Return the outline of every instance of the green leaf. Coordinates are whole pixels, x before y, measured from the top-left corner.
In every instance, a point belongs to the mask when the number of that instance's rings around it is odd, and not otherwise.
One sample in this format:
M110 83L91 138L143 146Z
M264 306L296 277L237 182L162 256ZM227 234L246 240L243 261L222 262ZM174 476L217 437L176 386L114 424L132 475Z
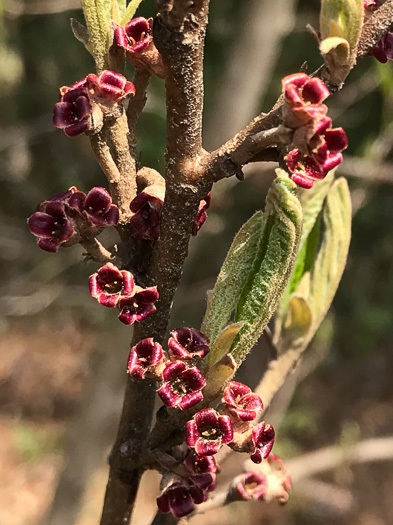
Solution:
M314 260L315 252L317 248L319 234L318 219L328 192L334 180L334 174L332 171L326 178L320 181L316 182L312 189L306 190L301 198L303 213L303 227L299 250L293 270L290 279L283 296L280 306L280 316L285 316L291 295L296 289L305 272L310 270Z
M227 326L220 334L212 346L210 350L209 357L209 364L210 368L213 365L229 352L233 341L239 331L243 325L241 321L240 323L233 323Z
M301 205L296 195L296 186L284 171L278 169L276 179L269 190L264 218L264 228L252 269L248 276L246 284L239 299L235 321L244 322L231 347L231 354L239 365L259 338L276 310L293 268L300 241L302 228L302 210Z
M126 9L121 20L120 25L124 25L125 24L130 20L132 19L137 9L142 1L143 0L131 0Z
M120 16L122 18L124 16L126 9L126 0L117 0L118 7Z
M95 60L98 71L102 71L105 68L107 52L110 45L110 37L111 33L110 28L111 22L112 4L111 0L81 0L85 18L90 37L90 42L93 56Z
M320 16L320 31L322 41L329 38L337 38L347 41L351 52L356 50L363 22L364 14L363 0L322 0Z
M214 343L221 332L230 322L233 318L238 302L241 293L244 288L258 251L258 247L262 236L264 224L262 212L258 211L244 224L234 239L217 279L215 286L208 294L208 304L204 320L202 324L201 330L210 340L212 344Z
M206 399L213 399L223 392L226 385L232 378L236 370L236 362L230 354L225 355L209 369L206 375L206 385L203 391L204 397Z
M324 233L322 243L311 274L309 295L308 300L314 315L314 332L327 313L335 294L346 264L351 235L351 201L347 181L343 178L339 178L332 186L327 198L323 215Z

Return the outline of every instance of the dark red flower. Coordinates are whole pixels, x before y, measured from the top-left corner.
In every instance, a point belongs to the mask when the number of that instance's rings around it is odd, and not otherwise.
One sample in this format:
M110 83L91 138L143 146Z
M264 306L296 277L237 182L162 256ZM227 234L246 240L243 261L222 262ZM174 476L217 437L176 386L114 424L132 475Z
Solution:
M153 341L153 338L146 338L138 342L131 350L129 356L127 367L127 371L130 375L139 379L143 379L147 373L148 376L153 376L153 378L158 379L162 376L162 371L164 364L164 354L161 345Z
M124 296L128 296L132 294L134 290L134 280L132 275L129 271L123 270L119 270L113 263L107 263L97 271L97 272L90 276L90 293L101 305L108 307L115 307L119 301Z
M329 90L322 80L315 78L310 78L306 73L297 73L283 78L282 82L285 100L283 111L284 121L285 125L291 128L296 128L301 126L314 119L318 119L326 114L328 108L322 103L329 95Z
M156 308L154 304L158 298L159 295L156 287L152 287L144 289L140 287L135 287L135 294L120 299L117 305L120 311L119 317L120 321L127 325L131 325L136 321L141 321L155 312Z
M65 212L65 206L63 202L57 201L48 201L43 209L45 211L39 211L30 216L28 220L28 225L30 230L38 239L38 246L42 249L49 252L57 252L60 245L68 241L74 233L74 229L71 223L67 218Z
M206 356L209 351L209 339L196 329L192 328L183 327L174 330L171 332L171 336L168 341L169 352L172 359L185 359L202 358Z
M263 473L256 471L248 472L242 475L239 481L236 486L238 492L244 500L252 500L250 499L258 500L263 499L266 493L267 489L267 481L266 477Z
M228 387L224 390L223 401L227 406L230 413L235 416L244 421L249 421L253 420L257 417L257 413L264 409L260 396L252 392L251 388L239 382L231 381Z
M170 512L177 517L183 517L194 511L195 505L204 502L207 498L207 492L197 485L189 482L174 482L157 498L157 505L160 511L164 513Z
M229 416L225 416L219 415L213 408L207 408L196 413L193 419L187 422L186 427L186 440L188 445L195 449L196 453L200 455L212 455L216 454L223 444L227 444L231 442L233 437L233 430L231 421Z
M341 152L335 153L329 152L326 161L321 165L315 161L312 157L306 155L302 155L298 149L294 149L286 156L285 160L293 181L299 186L305 188L311 188L316 180L323 179L329 171L333 169L342 162L343 158Z
M145 69L162 78L165 76L165 71L161 56L154 44L153 39L153 18L147 19L142 17L138 17L128 22L124 27L120 26L115 29L114 36L114 41L116 45L125 49L126 51L127 60L135 67Z
M112 199L107 190L101 187L94 187L87 195L83 208L89 219L94 225L103 226L117 224L119 219L119 211L116 205L112 205Z
M163 385L157 391L158 395L166 406L172 407L176 406L183 410L190 408L201 401L203 396L201 391L207 383L203 375L197 367L189 368L183 361L174 361L166 365L163 374Z
M262 460L268 457L274 444L275 436L275 432L272 426L264 422L262 422L256 426L252 430L252 442L255 447L254 451L251 455L251 460L255 463L261 463Z
M68 91L61 97L61 101L55 104L53 115L53 123L55 127L63 129L66 135L72 137L82 133L93 128L93 112L87 88L81 87L76 89L72 89Z
M92 97L99 103L102 99L108 99L114 102L121 102L126 98L135 95L135 87L133 83L128 81L124 76L119 73L108 70L104 70L100 75L90 74L85 78L85 85L88 87Z
M210 206L211 200L211 193L209 192L204 199L201 200L198 209L197 213L193 227L192 235L197 235L197 233L200 229L206 220L207 218L207 210Z
M134 213L129 222L135 230L134 237L141 240L157 240L159 236L160 226L160 220L163 203L162 199L155 195L151 195L143 190L138 196L134 198L130 205L130 210Z

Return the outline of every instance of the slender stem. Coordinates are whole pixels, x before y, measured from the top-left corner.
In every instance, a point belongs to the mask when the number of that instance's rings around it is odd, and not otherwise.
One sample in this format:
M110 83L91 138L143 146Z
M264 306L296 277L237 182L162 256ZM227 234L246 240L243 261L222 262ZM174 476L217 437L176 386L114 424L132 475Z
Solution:
M153 337L155 341L162 342L165 335L172 301L179 282L199 202L208 188L206 183L199 183L197 179L201 175L197 161L201 152L201 134L203 99L203 52L205 29L207 21L208 0L198 3L198 12L185 12L185 22L181 31L168 24L165 16L157 21L154 34L155 42L162 55L167 71L166 85L167 95L166 195L162 214L160 237L153 247L150 266L147 272L147 283L158 287L160 295L156 313L137 325L134 333L133 344L143 337ZM111 468L101 525L128 524L131 515L142 469L133 468L143 453L152 416L155 395L154 386L148 382L136 383L129 378L127 386L117 440L111 456Z
M100 241L95 237L83 237L80 242L81 246L86 250L87 254L90 259L100 263L115 262L115 255L104 247Z

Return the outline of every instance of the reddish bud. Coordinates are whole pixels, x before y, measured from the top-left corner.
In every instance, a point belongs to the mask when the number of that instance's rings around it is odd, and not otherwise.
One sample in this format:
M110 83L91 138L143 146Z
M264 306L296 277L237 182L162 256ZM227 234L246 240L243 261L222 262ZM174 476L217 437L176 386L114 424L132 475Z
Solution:
M143 191L130 203L130 210L134 213L130 220L130 223L135 230L134 237L141 240L157 240L159 236L160 226L160 220L163 203L163 200L156 195L152 195L145 191Z

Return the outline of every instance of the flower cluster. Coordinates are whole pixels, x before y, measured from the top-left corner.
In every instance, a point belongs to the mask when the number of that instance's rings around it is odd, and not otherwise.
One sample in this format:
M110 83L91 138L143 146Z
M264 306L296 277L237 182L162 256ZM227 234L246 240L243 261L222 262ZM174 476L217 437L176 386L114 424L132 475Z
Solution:
M55 105L53 115L53 123L56 127L64 130L65 134L71 137L86 132L94 133L99 132L103 124L104 115L113 115L119 113L119 108L118 104L128 97L135 95L135 86L122 75L113 71L105 70L98 76L94 74L90 74L81 80L70 86L65 86L60 89L60 101Z
M382 63L386 63L388 59L393 59L393 31L388 31L385 35L377 44L373 49L372 53L377 60ZM365 10L365 14L366 18L369 16L382 5L378 0L363 0Z
M156 287L142 288L136 285L132 273L126 270L119 270L113 263L107 263L94 274L90 276L90 294L102 305L108 307L117 307L120 311L119 317L120 321L127 325L141 321L153 313L156 309L154 304L158 298L158 292Z
M227 444L236 451L249 453L252 461L258 463L267 458L273 446L275 435L273 427L265 422L261 422L255 426L251 423L263 409L262 401L258 395L253 393L249 387L233 380L224 391L222 402L217 411L212 408L202 409L186 424L186 436L187 444L195 450L197 454L210 456L216 454L223 445Z
M275 499L281 504L285 504L288 500L291 487L291 479L281 458L274 454L270 454L266 462L259 465L258 470L253 470L245 473L237 479L236 489L243 500L261 500L269 502Z
M81 234L86 231L90 232L95 229L98 234L100 228L117 224L119 219L119 210L112 202L111 196L104 188L98 187L93 188L87 195L73 186L66 191L58 194L39 204L36 212L29 217L28 222L30 230L38 239L38 246L47 252L57 252L60 245L70 245L79 242Z
M141 379L148 377L161 382L157 393L164 404L169 407L176 407L182 410L186 410L200 402L203 398L202 391L206 384L206 379L196 365L198 359L205 356L209 351L209 340L196 329L184 327L172 331L168 342L169 352L164 351L159 343L155 343L152 338L145 338L131 349L127 369L131 376Z
M165 513L170 512L177 517L182 517L188 515L195 509L195 505L199 504L207 500L209 493L215 490L216 484L216 474L218 467L214 458L210 456L198 456L194 451L189 450L183 460L182 464L184 471L184 477L177 479L171 479L157 500L157 504L160 511Z
M342 160L342 152L348 145L347 137L343 128L332 128L332 120L327 115L327 106L322 102L329 96L329 91L323 81L317 78L310 78L306 73L298 73L286 77L282 80L284 95L283 118L285 126L294 129L293 142L294 149L289 152L286 158L287 166L295 183L304 188L311 188L316 180L324 178L330 170L337 166Z
M151 74L156 75L161 78L165 78L165 70L161 56L154 44L153 39L153 18L147 19L141 17L133 19L123 26L116 27L114 34L114 44L126 50L127 60L136 68L148 70Z

